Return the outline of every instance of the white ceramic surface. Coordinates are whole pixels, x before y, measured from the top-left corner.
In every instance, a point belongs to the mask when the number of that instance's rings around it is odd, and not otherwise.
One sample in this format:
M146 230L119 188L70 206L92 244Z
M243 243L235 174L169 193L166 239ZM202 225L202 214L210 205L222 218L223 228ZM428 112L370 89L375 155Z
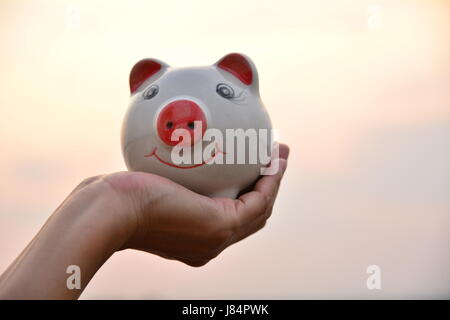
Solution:
M208 129L215 128L224 134L224 143L220 146L223 152L227 154L226 129L267 129L270 133L271 125L270 120L260 98L257 71L252 61L246 55L234 53L225 56L213 65L200 67L174 68L157 59L144 59L137 63L130 72L131 100L122 126L122 151L128 170L141 171L160 175L170 179L196 192L209 196L235 198L239 192L252 185L259 177L262 164L210 164L205 162L195 165L173 164L171 153L173 147L164 135L164 129L168 132L176 127L190 129L192 120L199 120ZM271 135L261 143L270 150L272 142ZM205 146L211 142L200 141L194 143ZM246 145L246 153L255 152Z

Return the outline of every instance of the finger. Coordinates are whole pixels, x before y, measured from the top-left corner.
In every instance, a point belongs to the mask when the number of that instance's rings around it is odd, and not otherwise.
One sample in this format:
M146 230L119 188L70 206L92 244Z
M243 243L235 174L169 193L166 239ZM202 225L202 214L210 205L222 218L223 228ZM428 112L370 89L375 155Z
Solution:
M236 207L238 219L238 224L241 229L243 229L257 219L257 218L266 214L268 209L272 207L275 200L280 182L287 165L287 161L284 159L277 159L273 161L278 162L278 170L277 174L264 176L256 183L254 190L241 196L240 198L236 200Z
M290 150L288 146L288 145L280 143L278 146L279 148L279 158L281 158L287 160L289 156Z
M278 174L282 174L278 182L275 186L268 186L260 182L260 183L255 186L255 190L258 190L259 188L264 189L266 188L269 193L271 193L269 197L270 199L269 204L267 208L265 213L266 219L270 217L276 196L277 195L281 179L287 166L287 160L289 156L290 149L289 149L288 145L280 143L276 143L274 148L278 148L277 152L272 152L273 156L276 153L279 157L278 169ZM274 160L271 161L274 162Z
M268 205L275 200L276 195L282 178L287 166L287 159L277 159L272 162L278 162L278 168L278 172L273 175L268 175L261 177L255 186L253 190L259 193L268 200L267 203Z

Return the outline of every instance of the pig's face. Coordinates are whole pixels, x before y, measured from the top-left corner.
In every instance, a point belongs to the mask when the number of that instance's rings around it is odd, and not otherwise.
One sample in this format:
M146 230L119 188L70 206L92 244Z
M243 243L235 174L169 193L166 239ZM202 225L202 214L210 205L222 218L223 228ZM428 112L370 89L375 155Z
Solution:
M213 158L227 153L232 146L226 143L226 129L271 129L269 118L260 100L256 68L249 58L240 54L229 54L213 65L204 67L172 68L163 62L155 59L143 59L133 67L130 76L131 102L125 117L122 132L122 150L127 166L130 170L147 172L164 176L195 191L206 195L234 197L258 178L261 164L223 164L213 163ZM205 147L212 144L216 147L209 157L203 157L201 161L194 161L190 163L176 163L172 157L173 148L181 141L185 144L191 144L193 150L199 146ZM204 141L211 128L223 134L223 141ZM178 128L185 133L184 138L178 139L174 138ZM258 142L270 148L271 143L270 131L267 140ZM247 153L251 151L247 145Z

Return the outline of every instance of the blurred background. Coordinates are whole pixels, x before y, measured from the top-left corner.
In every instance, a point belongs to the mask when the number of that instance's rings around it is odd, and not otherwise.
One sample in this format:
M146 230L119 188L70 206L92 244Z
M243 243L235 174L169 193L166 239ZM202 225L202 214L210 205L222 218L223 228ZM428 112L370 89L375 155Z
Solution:
M290 163L272 216L264 230L226 250L217 258L202 268L194 268L145 253L130 250L115 254L96 275L80 298L89 299L123 298L127 299L310 298L450 298L450 1L432 0L232 1L46 1L0 0L0 273L5 269L33 237L56 207L80 181L89 176L126 169L120 152L120 127L129 98L128 75L135 62L145 57L158 58L174 66L208 65L230 52L243 52L251 57L259 70L261 95L282 141L291 145ZM375 264L381 269L381 290L368 290L366 268Z

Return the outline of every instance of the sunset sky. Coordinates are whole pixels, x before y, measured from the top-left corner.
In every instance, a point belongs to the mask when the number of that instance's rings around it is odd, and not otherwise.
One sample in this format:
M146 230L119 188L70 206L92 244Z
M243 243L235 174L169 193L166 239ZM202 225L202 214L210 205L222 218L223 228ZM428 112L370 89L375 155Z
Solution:
M229 1L50 1L0 0L0 273L13 261L59 204L80 181L89 176L126 169L120 150L120 129L129 98L128 75L135 62L146 57L157 58L173 66L209 65L231 51L249 55L258 67L261 96L282 142L291 146L289 164L273 214L265 228L255 235L229 248L204 268L194 268L145 253L130 250L115 254L94 277L81 298L192 298L415 298L450 297L450 2L445 0L409 0ZM366 267L374 264L381 267L382 290L368 290L366 286Z

